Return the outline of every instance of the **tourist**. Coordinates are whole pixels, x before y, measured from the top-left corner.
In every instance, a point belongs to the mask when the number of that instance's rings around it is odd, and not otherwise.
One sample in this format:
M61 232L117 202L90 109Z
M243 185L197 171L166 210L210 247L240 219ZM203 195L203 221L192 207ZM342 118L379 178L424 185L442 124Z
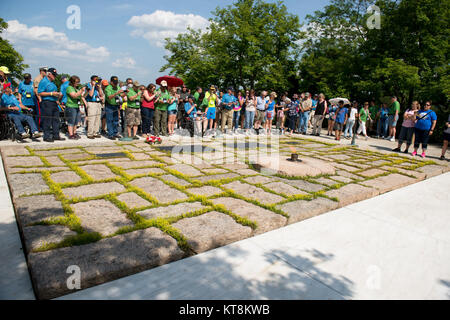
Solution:
M233 120L234 130L236 133L236 131L239 127L239 122L241 114L242 105L243 105L245 100L240 91L238 92L237 103L234 104L233 111Z
M194 97L191 95L188 96L188 101L184 104L185 111L187 115L194 123L195 132L198 134L201 134L201 124L202 116L201 111L198 111L194 103Z
M392 96L391 99L391 106L389 110L388 117L389 135L386 139L393 142L395 141L396 129L397 122L399 117L400 108L400 104L397 100L397 96Z
M301 104L301 109L299 125L298 130L300 135L301 134L307 134L308 123L309 119L310 112L312 108L312 102L311 98L310 93L304 93L304 98Z
M156 99L156 85L150 83L144 91L143 90L141 110L142 128L143 138L147 138L151 132L153 121L155 106L154 104Z
M246 97L245 116L245 133L249 135L249 130L253 128L254 121L256 109L256 103L255 92L252 88Z
M327 136L334 136L333 132L334 124L336 113L337 108L336 105L332 104L330 108L328 110L328 129Z
M110 84L105 88L105 107L107 127L107 139L114 140L120 137L118 133L119 115L119 108L122 103L121 95L124 95L124 90L119 87L119 81L117 76L112 76L110 80Z
M127 98L127 106L125 110L126 127L127 131L128 137L134 140L139 140L139 137L137 135L138 127L141 123L141 100L142 92L140 88L140 85L138 81L134 81L132 87L128 87Z
M57 91L57 86L53 83L57 75L57 70L54 68L49 68L47 74L47 76L42 79L39 84L38 89L38 93L41 99L42 99L41 114L43 125L44 137L44 141L48 142L52 142L56 140L61 142L66 138L60 137L59 132L60 126L59 109L57 103L56 103L60 97L62 97L61 93Z
M28 108L32 110L33 114L33 119L39 130L39 110L37 104L37 98L35 95L31 76L28 72L24 76L24 80L19 84L18 89L18 99L19 103Z
M227 94L224 94L222 100L222 110L221 129L224 134L225 132L225 125L227 125L228 131L230 134L232 131L232 127L233 117L234 111L233 110L236 104L238 104L237 98L233 95L233 88L229 87L227 91Z
M412 156L417 156L417 151L420 145L422 145L422 155L421 153L422 158L426 158L426 153L428 141L430 136L432 135L436 125L437 120L437 116L435 112L431 108L431 101L427 101L425 105L423 110L417 112L415 127L415 135L414 150Z
M245 95L242 95L242 101L240 101L240 103L242 102L241 106L240 117L240 125L242 129L245 129L245 119L246 103L246 99L248 96L250 91L246 90Z
M157 98L155 106L154 123L154 134L159 137L160 135L167 136L167 111L168 103L171 98L170 91L169 93L167 83L164 79L161 83L160 87L157 91Z
M347 106L344 106L344 101L339 101L338 108L336 112L336 117L334 126L335 134L335 140L340 141L340 138L343 130L348 118L348 110Z
M286 100L287 117L288 121L288 126L289 136L291 136L293 132L294 133L296 126L296 120L298 116L297 114L298 112L297 104L292 101L288 98Z
M356 105L357 104L353 104L350 108L349 112L348 113L348 118L344 133L344 138L349 139L351 139L353 135L353 130L356 120L356 116L358 112Z
M176 94L178 94L178 95L177 99L178 103L177 113L175 119L175 124L176 122L179 128L180 126L184 112L183 113L184 105L187 101L190 94L188 88L184 85L183 85L180 92ZM198 105L195 101L195 92L194 95L194 104Z
M314 116L313 123L312 135L319 136L320 136L323 122L327 109L327 102L326 102L324 94L320 93L322 94L319 94L318 99L316 104L316 108Z
M401 146L406 139L406 147L403 152L407 154L410 146L412 142L412 138L414 133L415 127L415 122L417 114L420 108L420 105L418 101L413 101L411 109L406 110L403 116L403 121L400 133L398 140L398 144L397 148L393 149L394 152L401 152Z
M195 92L193 96L194 96L194 105L195 103L198 107L202 103L202 99L201 101L200 97L203 91L201 87L197 87Z
M280 132L280 134L284 134L285 114L284 110L286 109L286 104L285 99L286 101L287 95L285 94L283 94L278 104L276 104L276 127Z
M262 91L260 96L257 97L256 102L256 113L254 121L255 121L254 128L257 132L258 135L261 125L264 125L265 117L265 113L266 103L265 99L267 95L267 91Z
M173 135L176 122L177 122L177 118L178 108L177 106L180 100L182 104L185 98L181 98L181 96L177 94L177 91L175 87L171 87L169 91L170 91L170 98L168 102L168 106L167 110L168 114L168 132L169 136ZM188 97L186 88L184 85L182 94L186 97Z
M442 151L441 155L440 160L446 160L445 156L448 146L450 138L450 115L449 113L448 119L444 127L443 138L443 144Z
M82 99L84 99L84 95L86 92L86 87L80 87L80 80L78 76L75 75L70 77L69 81L69 85L66 91L67 96L67 100L65 110L65 116L68 126L68 132L70 140L76 140L81 138L76 132L76 128L79 112L80 114L80 107Z
M105 107L106 99L105 94L104 94L101 102L102 104L101 123L101 130L99 133L106 136L106 112ZM107 80L105 79L101 81L101 86L103 93L104 93L106 88L109 84Z
M39 138L41 135L38 131L37 127L33 119L30 115L23 114L22 111L25 110L31 111L32 109L25 106L16 99L12 92L11 83L4 83L2 87L2 93L0 103L1 110L7 112L7 117L13 121L20 136L20 138L24 139L29 137L29 134L25 132L22 122L25 121L29 124L32 134L33 139Z
M213 125L216 118L216 105L218 102L218 98L216 92L216 88L213 86L211 86L209 91L207 92L206 92L204 100L208 101L207 102L207 106L205 111L207 120L209 123L209 129L211 130L213 129Z
M364 107L360 109L359 116L359 126L356 134L358 135L358 134L362 133L364 136L367 141L368 139L368 137L366 127L366 123L368 119L371 119L370 114L368 109L369 107L369 103L367 102L365 102L363 106Z
M313 128L313 124L315 113L316 115L316 111L318 100L318 96L316 93L312 98L312 106L311 111L309 117L308 128Z
M277 95L275 92L271 92L269 99L266 103L265 122L264 124L265 134L270 135L271 135L272 122L274 117L275 112L275 108Z
M38 87L40 82L45 78L47 73L48 67L43 67L39 68L39 75L35 77L35 78L33 81L34 93L38 100L38 107L42 101L41 97L38 94Z
M383 139L388 137L388 125L389 121L388 120L389 108L388 108L386 103L382 103L382 104L378 113L377 114L378 119L377 126L377 138L383 138Z
M92 74L90 83L88 83L86 88L87 92L85 99L87 103L88 126L87 135L88 139L100 138L102 136L99 134L101 118L102 110L102 106L101 102L104 96L101 84L98 76Z

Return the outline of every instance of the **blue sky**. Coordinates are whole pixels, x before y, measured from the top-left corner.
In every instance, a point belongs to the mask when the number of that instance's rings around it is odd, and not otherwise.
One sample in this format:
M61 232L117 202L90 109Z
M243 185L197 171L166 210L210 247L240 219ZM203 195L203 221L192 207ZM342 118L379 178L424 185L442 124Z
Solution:
M8 39L23 56L30 68L25 71L35 76L40 66L56 67L59 72L79 75L83 82L87 82L91 74L97 74L108 80L113 75L117 75L121 79L131 77L146 85L162 75L159 70L165 62L163 57L166 53L163 45L165 36L173 36L184 31L187 23L198 29L205 27L208 19L212 17L211 12L218 6L223 7L234 2L230 0L185 0L159 1L149 0L134 1L98 0L68 1L64 0L58 1L39 0L22 2L0 1L0 16L11 25L2 36ZM302 23L306 15L321 9L328 4L329 0L284 0L289 12L299 15ZM66 22L70 14L66 13L67 8L72 5L80 6L81 29L67 29Z

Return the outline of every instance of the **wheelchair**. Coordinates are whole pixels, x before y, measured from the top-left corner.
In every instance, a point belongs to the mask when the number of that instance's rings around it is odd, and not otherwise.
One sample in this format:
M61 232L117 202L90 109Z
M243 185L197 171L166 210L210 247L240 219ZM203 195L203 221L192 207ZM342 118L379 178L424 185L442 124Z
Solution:
M0 113L0 140L4 140L9 139L12 141L23 142L23 139L19 133L18 130L15 125L13 120L8 117L6 112L2 111ZM29 125L26 121L23 121L23 126L25 131L30 137L31 139L32 134L31 129Z

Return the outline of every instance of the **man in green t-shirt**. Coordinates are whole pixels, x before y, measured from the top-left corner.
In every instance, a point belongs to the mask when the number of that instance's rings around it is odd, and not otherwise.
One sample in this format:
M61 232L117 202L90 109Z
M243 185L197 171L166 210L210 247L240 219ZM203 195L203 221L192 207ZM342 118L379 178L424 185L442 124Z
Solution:
M157 98L155 103L154 124L154 134L157 136L167 136L167 114L168 102L171 98L170 94L168 90L167 82L163 80L160 87L156 92Z
M69 81L69 85L66 90L67 98L66 106L65 111L65 115L68 126L69 139L74 140L82 138L76 133L77 120L80 112L80 107L82 100L85 105L86 103L84 96L86 87L79 88L80 80L78 76L72 76Z
M194 102L198 107L201 103L201 101L199 101L200 96L202 92L202 88L197 86L196 91L193 96L194 96Z
M139 126L141 122L141 118L140 105L142 92L139 89L140 85L138 81L134 81L133 86L129 88L127 95L127 107L125 111L126 122L128 137L132 138L135 140L139 140L136 134ZM131 133L131 129L133 129L133 136Z
M105 89L105 107L107 127L108 139L113 140L120 137L118 133L119 113L119 107L122 102L122 98L124 95L124 91L118 86L119 82L118 78L116 76L112 76L110 80L110 84Z
M391 104L388 115L389 136L385 139L395 142L396 128L397 122L399 118L400 107L400 103L397 101L397 97L392 95L391 100Z

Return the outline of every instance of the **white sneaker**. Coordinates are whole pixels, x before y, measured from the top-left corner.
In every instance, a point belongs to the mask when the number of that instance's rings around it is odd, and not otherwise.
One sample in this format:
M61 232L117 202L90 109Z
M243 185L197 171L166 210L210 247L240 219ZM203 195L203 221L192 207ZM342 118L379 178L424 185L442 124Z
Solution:
M395 142L395 137L391 137L393 138L389 139L389 141L394 142Z
M393 137L389 136L384 138L385 140L389 140Z

